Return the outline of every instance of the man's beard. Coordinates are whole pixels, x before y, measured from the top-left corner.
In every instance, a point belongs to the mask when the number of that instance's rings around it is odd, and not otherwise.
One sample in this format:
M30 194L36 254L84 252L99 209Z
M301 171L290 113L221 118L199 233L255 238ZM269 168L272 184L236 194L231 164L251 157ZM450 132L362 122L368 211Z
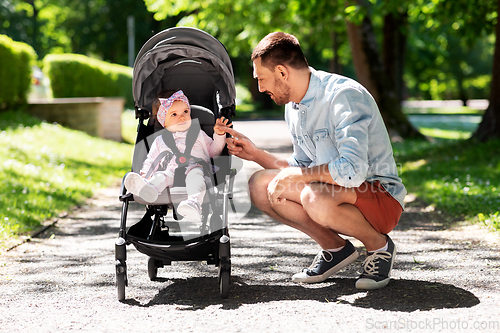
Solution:
M276 94L272 93L268 91L267 92L271 97L276 104L280 106L284 105L290 102L290 88L284 84L283 85L280 81L276 81L277 83L275 87L276 87L276 91L279 91L279 96Z

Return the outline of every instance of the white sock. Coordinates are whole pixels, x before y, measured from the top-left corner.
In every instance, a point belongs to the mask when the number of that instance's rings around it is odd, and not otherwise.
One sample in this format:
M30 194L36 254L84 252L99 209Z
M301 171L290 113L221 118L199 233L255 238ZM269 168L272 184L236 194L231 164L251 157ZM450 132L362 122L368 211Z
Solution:
M387 251L388 249L388 242L386 242L385 246L379 249L372 251L368 251L371 253L382 251Z
M326 251L333 252L338 252L342 250L345 246L346 245L339 247L338 248L330 249L326 249Z

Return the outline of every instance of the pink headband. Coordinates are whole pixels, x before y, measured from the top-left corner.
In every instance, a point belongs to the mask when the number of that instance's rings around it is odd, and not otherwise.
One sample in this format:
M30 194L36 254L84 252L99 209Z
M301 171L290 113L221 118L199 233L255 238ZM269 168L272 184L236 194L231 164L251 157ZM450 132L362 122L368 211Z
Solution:
M185 103L188 107L190 110L190 105L188 99L184 94L182 90L179 90L166 99L162 98L159 99L160 103L160 106L157 113L157 118L160 124L164 127L165 125L165 119L168 111L172 105L174 101L181 101Z

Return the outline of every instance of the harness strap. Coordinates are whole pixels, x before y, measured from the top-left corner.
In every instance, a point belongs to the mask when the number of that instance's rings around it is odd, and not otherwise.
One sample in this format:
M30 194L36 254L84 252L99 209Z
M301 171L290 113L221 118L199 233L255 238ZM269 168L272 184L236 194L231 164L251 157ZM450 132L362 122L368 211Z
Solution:
M198 119L193 119L190 127L188 130L186 137L186 147L183 153L180 152L175 143L175 140L171 132L167 130L162 132L162 137L165 143L172 151L176 157L176 161L179 166L185 166L188 162L191 157L191 153L192 149L201 130Z
M145 179L149 179L149 178L153 172L157 170L162 159L166 156L167 156L167 160L171 160L171 156L170 157L167 155L172 155L173 154L169 151L164 151L159 154L151 165L146 175L145 174Z

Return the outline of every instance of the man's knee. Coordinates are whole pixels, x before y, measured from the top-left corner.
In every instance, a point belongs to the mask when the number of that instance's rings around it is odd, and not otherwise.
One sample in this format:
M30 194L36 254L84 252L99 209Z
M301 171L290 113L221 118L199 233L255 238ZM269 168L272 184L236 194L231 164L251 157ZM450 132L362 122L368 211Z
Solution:
M267 195L267 189L269 182L273 179L267 170L262 170L254 173L250 178L248 182L250 195L251 200L253 204L259 206L267 202L268 202Z
M302 206L307 210L308 209L315 209L316 206L321 205L323 200L321 200L321 193L314 189L310 186L305 186L301 192L300 194L300 198Z

